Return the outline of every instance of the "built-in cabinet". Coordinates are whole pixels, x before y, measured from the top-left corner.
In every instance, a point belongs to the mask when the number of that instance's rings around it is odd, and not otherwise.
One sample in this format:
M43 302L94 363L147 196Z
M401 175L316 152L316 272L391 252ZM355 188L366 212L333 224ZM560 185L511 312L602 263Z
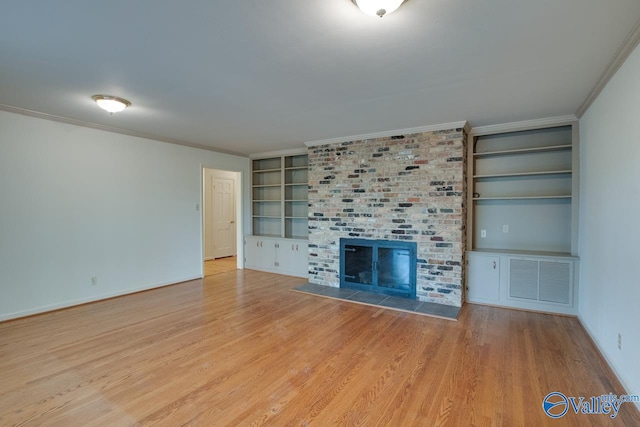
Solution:
M468 240L467 301L500 305L536 310L575 313L575 264L577 260L578 212L578 167L577 122L566 121L548 124L518 124L507 126L493 126L471 129L468 157Z
M245 268L271 272L276 273L300 277L308 277L308 240L276 238L260 236L245 236Z
M252 159L252 236L245 236L245 266L249 268L303 277L308 277L308 181L308 158L306 152L287 155L267 156Z
M482 302L492 304L500 302L500 256L493 254L483 254L471 253L468 258L467 267L468 282L473 285L468 287L467 300L471 302Z
M534 254L527 251L498 253L483 251L472 251L467 254L467 298L468 302L566 314L577 314L577 277L578 258L559 254Z

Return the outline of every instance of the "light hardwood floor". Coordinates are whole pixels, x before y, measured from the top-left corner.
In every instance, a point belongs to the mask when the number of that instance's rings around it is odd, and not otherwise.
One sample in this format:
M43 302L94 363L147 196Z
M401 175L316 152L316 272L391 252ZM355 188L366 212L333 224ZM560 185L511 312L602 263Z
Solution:
M0 425L59 426L197 425L210 426L272 425L277 426L371 426L598 426L602 425L639 426L638 410L626 402L614 421L605 415L577 415L570 412L558 421L550 419L542 412L542 398L554 390L577 397L624 392L576 320L571 318L471 305L465 306L458 322L393 311L292 292L290 288L305 283L303 279L239 269L199 280L0 324Z
M231 257L219 258L218 259L210 260L204 262L204 276L207 277L216 274L224 273L232 271L237 269L237 259L236 255Z

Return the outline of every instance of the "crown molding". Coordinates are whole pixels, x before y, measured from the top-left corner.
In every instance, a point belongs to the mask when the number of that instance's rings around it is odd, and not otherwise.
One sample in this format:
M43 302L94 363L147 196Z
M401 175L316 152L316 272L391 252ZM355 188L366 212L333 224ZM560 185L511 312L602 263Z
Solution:
M507 132L512 132L545 128L571 125L576 123L578 119L575 115L565 115L567 116L562 116L530 120L483 126L473 127L469 133L473 136L477 136L488 135Z
M611 79L624 63L640 42L640 19L624 43L616 53L612 60L599 79L594 87L580 106L576 113L577 118L581 118L602 91Z
M331 144L354 141L379 138L383 138L400 135L437 131L463 128L467 133L469 130L468 121L458 121L460 122L455 122L433 125L387 131L333 138L306 142L304 144L308 147Z
M104 125L71 118L54 115L12 106L4 104L0 104L0 111L4 111L36 118L63 123L98 130L146 139L178 145L187 147L243 157L248 157L241 153L220 149L213 147L170 138L163 137L151 134Z

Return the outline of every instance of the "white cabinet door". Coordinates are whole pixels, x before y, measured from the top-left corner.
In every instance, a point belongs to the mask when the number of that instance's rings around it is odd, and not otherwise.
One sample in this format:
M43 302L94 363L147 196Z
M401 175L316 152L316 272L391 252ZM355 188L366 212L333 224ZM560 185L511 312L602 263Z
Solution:
M275 240L257 236L245 236L245 268L267 271L275 271Z
M279 273L300 277L308 277L308 242L303 240L280 240L277 255L277 261L279 264Z
M486 302L499 301L500 297L500 257L496 255L488 255L473 253L475 254L468 254L469 258L468 263L468 291L467 300L471 302Z
M245 268L301 277L308 277L308 242L304 240L271 238L256 236L245 236Z

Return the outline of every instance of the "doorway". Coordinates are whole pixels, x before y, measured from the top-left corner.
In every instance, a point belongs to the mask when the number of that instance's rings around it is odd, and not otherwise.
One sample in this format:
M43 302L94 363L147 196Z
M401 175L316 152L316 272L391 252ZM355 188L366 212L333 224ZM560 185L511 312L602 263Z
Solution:
M238 193L240 189L240 173L231 171L203 168L203 261L206 263L211 261L224 259L233 262L237 257L238 215L239 210L237 206L240 197ZM207 270L206 264L203 270Z

